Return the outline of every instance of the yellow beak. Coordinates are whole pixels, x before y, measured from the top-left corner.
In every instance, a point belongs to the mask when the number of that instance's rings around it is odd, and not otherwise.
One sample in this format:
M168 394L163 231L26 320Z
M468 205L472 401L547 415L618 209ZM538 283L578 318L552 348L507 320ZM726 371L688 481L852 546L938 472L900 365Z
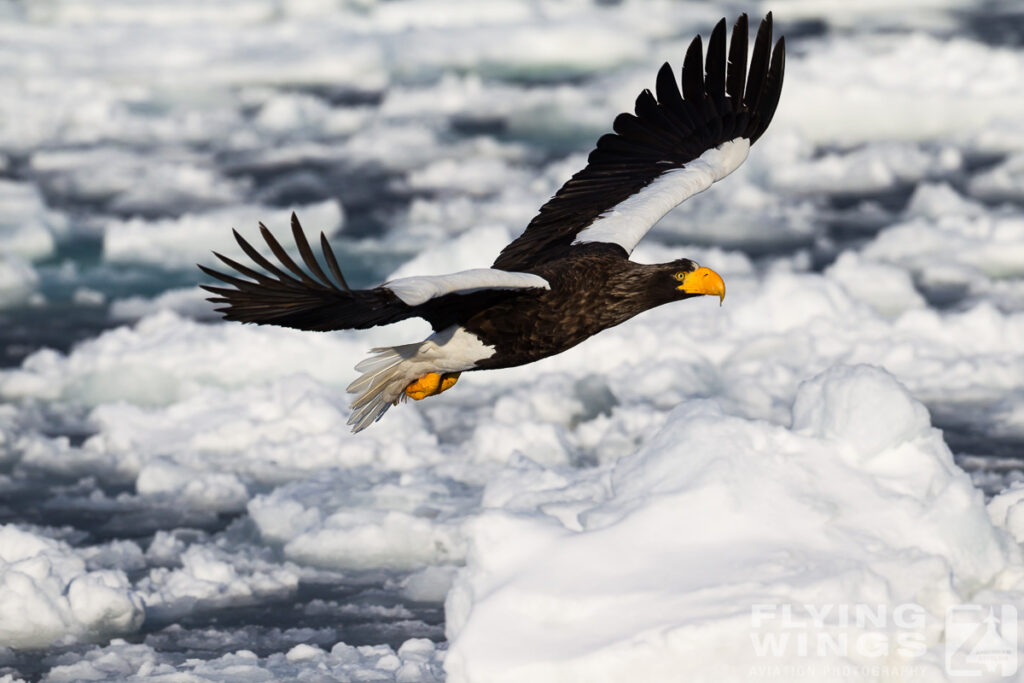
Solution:
M720 305L724 300L726 291L724 281L718 273L706 267L700 267L687 275L677 289L690 294L707 295L717 295L720 299Z

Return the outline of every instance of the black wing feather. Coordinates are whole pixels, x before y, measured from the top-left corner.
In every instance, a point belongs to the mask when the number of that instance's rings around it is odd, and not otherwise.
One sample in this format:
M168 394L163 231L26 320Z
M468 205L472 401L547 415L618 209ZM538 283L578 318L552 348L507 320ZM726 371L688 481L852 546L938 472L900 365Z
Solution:
M691 42L686 52L681 76L684 101L696 103L702 100L705 95L705 89L702 44L701 36L697 35Z
M277 259L281 263L299 278L302 283L308 287L316 289L330 289L322 284L315 281L293 261L284 249L265 225L260 223L259 228L264 239Z
M419 306L408 306L388 289L382 287L366 290L351 290L345 280L335 256L323 234L320 239L324 258L338 285L331 281L318 263L298 220L293 213L292 231L302 259L311 272L304 271L288 254L268 229L260 223L261 233L275 256L294 276L287 274L262 255L235 231L236 240L244 252L271 275L263 274L221 254L214 253L225 265L251 280L247 280L200 265L201 271L231 287L199 285L214 296L208 301L226 305L215 310L224 314L226 320L278 325L305 330L322 331L345 329L363 329L412 317L423 317L436 327L449 324L453 311L438 299Z
M747 68L748 34L747 17L744 13L739 17L734 28L729 48L729 59L726 90L728 94L733 111L739 113L743 104L743 95L745 87Z
M301 284L293 278L287 275L280 270L261 254L247 241L240 234L237 230L233 229L232 231L236 241L249 258L253 260L255 263L269 272L279 280L297 286ZM221 255L214 254L223 260Z
M747 89L745 95L745 99L751 111L757 112L764 89L769 68L769 59L771 47L772 25L771 12L760 24L753 48L748 75Z
M344 291L351 294L352 292L340 269L337 259L328 241L325 233L321 232L320 238L322 251L332 273Z
M726 22L723 17L715 27L709 40L706 62L706 92L714 101L716 109L720 110L724 102L726 88L725 84L726 74Z
M328 288L332 288L335 286L326 275L317 260L301 227L294 212L291 217L291 225L293 238L299 251L305 265L318 280Z
M575 175L542 207L521 236L504 248L493 267L508 270L525 270L565 255L579 232L605 212L639 191L666 171L684 166L707 150L740 136L754 142L762 135L772 119L779 100L784 75L784 41L780 39L772 50L772 13L761 21L747 70L748 25L745 13L735 23L726 54L724 20L716 25L709 40L706 60L702 55L702 42L698 36L689 46L684 61L679 89L668 63L657 73L656 99L646 90L637 98L635 114L623 113L614 120L613 133L602 136L588 158L588 166Z

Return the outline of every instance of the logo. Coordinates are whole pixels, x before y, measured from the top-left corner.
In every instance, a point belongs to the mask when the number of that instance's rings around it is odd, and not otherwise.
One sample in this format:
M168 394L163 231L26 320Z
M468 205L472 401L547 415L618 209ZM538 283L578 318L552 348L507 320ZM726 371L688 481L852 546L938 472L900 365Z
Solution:
M886 678L910 680L928 676L926 663L943 646L945 671L950 678L991 682L1015 677L1019 670L1018 635L1018 614L1015 606L966 604L952 606L946 611L944 638L937 643L939 617L918 604L778 604L752 604L750 629L751 653L756 657L748 673L748 679L819 680L823 678Z
M990 678L994 676L1010 677L1018 671L1017 610L1012 606L957 605L948 609L946 617L946 632L945 663L946 671L952 676L968 678L986 676Z

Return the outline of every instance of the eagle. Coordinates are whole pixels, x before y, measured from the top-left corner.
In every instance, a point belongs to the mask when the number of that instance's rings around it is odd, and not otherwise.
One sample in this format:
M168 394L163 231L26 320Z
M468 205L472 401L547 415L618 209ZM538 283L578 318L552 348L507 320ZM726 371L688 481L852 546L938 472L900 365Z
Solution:
M425 319L435 332L421 342L371 350L372 356L355 366L362 374L347 388L355 397L349 422L355 432L365 429L401 400L432 397L453 387L462 372L518 366L558 354L653 307L707 294L725 299L725 284L717 273L686 258L655 265L637 264L628 258L641 239L671 209L735 171L770 124L782 90L785 55L784 37L772 45L772 14L761 20L748 61L748 25L745 13L735 22L727 49L724 17L711 32L705 58L699 34L688 46L678 83L668 62L657 73L654 93L645 88L636 99L634 113L622 113L614 120L613 131L600 137L584 168L569 179L530 222L523 233L503 249L491 266L448 274L395 279L370 289L351 289L324 233L320 233L321 265L294 213L290 226L304 269L261 222L260 231L277 265L233 231L240 248L263 272L214 252L234 274L198 266L224 285L202 285L226 320L275 325L313 331L364 329L413 317Z

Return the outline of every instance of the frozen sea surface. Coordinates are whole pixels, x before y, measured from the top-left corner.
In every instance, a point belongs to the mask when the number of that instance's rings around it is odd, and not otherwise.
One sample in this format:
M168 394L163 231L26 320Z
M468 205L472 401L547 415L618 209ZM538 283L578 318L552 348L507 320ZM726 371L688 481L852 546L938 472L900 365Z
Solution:
M346 386L367 349L424 337L421 321L361 332L314 334L220 323L195 286L211 249L234 253L230 227L252 237L259 219L281 233L293 209L309 230L329 233L352 283L485 266L570 174L666 59L678 67L691 36L736 13L736 4L663 2L231 0L45 0L0 3L0 360L0 681L173 680L564 681L742 680L814 665L806 680L878 680L880 663L917 680L947 680L945 611L959 604L1024 607L1024 90L1024 14L1016 3L921 0L858 3L787 0L747 8L753 15L772 9L789 48L786 85L774 124L738 173L664 218L634 255L650 263L686 255L721 272L730 286L725 307L701 299L651 311L558 357L520 369L467 375L445 396L398 408L358 437L348 434ZM887 655L759 656L750 645L753 604L915 606L917 647ZM790 624L763 618L759 638L794 628L877 637L798 609Z

